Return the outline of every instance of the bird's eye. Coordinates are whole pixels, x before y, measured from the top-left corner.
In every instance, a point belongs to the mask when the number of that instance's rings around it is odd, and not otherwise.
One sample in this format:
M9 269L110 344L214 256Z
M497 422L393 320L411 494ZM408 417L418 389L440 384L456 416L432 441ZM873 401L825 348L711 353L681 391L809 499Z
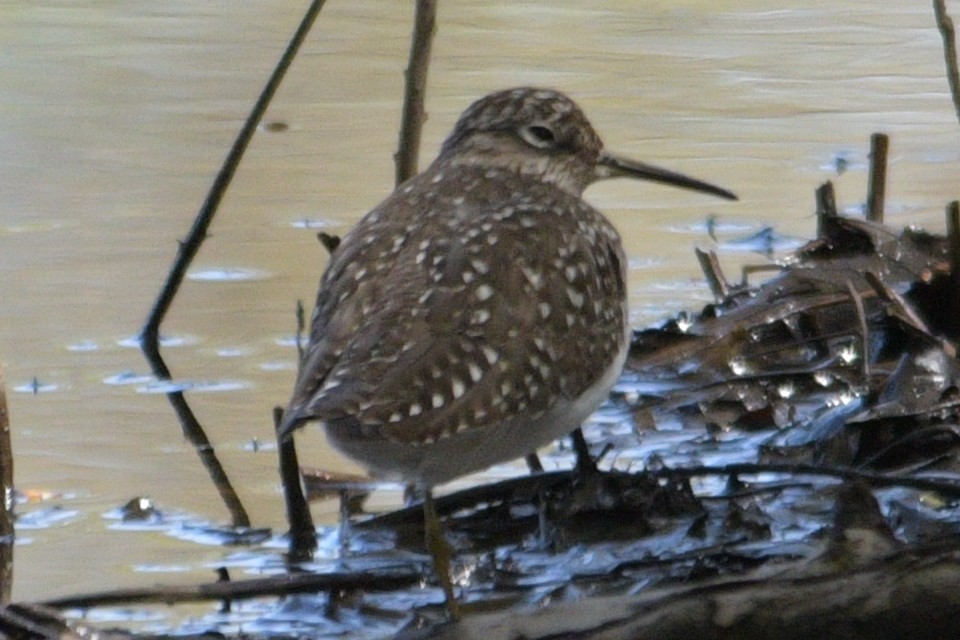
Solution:
M544 125L537 124L523 127L520 130L521 137L530 145L540 148L548 148L553 146L556 141L556 137L552 129Z

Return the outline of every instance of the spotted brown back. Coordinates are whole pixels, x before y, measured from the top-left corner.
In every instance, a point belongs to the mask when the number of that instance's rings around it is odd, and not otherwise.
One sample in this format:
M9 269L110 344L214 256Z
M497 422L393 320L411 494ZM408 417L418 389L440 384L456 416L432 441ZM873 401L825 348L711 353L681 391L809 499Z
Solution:
M625 322L624 258L618 234L601 215L583 201L551 185L526 180L506 170L465 167L449 178L442 164L418 176L372 212L351 231L336 252L321 285L305 364L292 405L300 418L349 423L359 437L424 443L516 415L544 413L561 398L573 400L598 379L623 346Z

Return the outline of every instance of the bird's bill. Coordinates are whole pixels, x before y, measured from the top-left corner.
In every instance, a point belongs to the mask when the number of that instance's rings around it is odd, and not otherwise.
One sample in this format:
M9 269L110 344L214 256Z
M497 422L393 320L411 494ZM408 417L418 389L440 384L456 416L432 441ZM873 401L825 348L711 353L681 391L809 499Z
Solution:
M637 161L620 157L604 152L598 162L596 172L597 179L624 177L658 182L714 195L730 200L738 200L737 196L728 190L694 178L662 168Z

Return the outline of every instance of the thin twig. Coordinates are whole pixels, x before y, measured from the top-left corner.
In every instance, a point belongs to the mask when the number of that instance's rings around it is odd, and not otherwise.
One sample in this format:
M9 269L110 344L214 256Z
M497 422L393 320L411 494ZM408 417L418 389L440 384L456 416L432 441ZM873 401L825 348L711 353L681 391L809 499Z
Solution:
M207 235L207 231L241 160L242 156L273 96L311 27L325 0L314 0L249 115L221 168L186 238L180 245L175 261L141 332L141 347L156 377L161 380L170 380L172 376L160 353L160 326L171 305L191 263ZM166 394L179 418L185 437L194 445L231 515L233 525L239 527L250 526L250 519L215 454L212 445L180 391Z
M318 232L317 236L319 240L324 247L331 255L335 252L341 241L341 237L323 232Z
M90 633L89 628L83 633L79 633L55 610L32 603L12 603L0 609L0 637L7 638L28 638L32 640L76 640L98 634ZM105 634L105 638L116 640L130 636L117 630L116 634Z
M870 171L868 183L867 208L866 216L868 220L879 223L883 222L884 214L886 178L889 138L885 133L875 133L871 135Z
M436 0L418 0L416 6L415 22L411 45L409 63L406 73L406 84L398 150L395 155L396 171L396 184L401 184L418 172L418 156L423 124L425 120L424 103L431 48L436 25Z
M296 307L296 333L295 337L298 356L298 377L303 364L305 353L304 338L303 338L306 325L305 316L305 308L302 300L298 299Z
M15 538L13 509L14 499L13 457L10 434L10 426L3 371L0 365L0 478L3 502L0 506L0 603L5 604L10 602L12 587L14 542Z
M423 578L420 572L374 573L350 572L346 573L310 573L286 574L250 580L208 583L194 586L162 586L150 588L121 589L52 599L40 604L58 609L78 609L150 602L168 604L217 600L236 600L268 596L277 596L298 593L314 593L326 591L359 589L371 591L397 589L416 584Z
M948 246L950 265L950 274L954 282L960 281L960 202L956 201L952 201L946 208L946 219Z
M951 358L956 357L958 352L957 346L951 341L945 338L935 335L923 319L913 308L905 298L891 288L872 272L868 271L864 275L865 279L877 293L881 299L892 307L889 313L898 318L903 322L936 343Z
M885 445L865 459L857 464L857 469L864 469L872 467L893 451L916 442L916 446L923 447L925 439L930 440L935 436L948 434L954 436L955 441L960 440L956 427L939 424L915 429L906 433Z
M749 287L749 276L756 273L774 272L772 271L780 272L785 271L785 266L778 264L768 264L764 265L746 265L742 267L741 274L741 280L740 287Z
M898 486L924 491L934 491L953 498L960 497L960 477L956 477L952 480L939 480L886 474L845 467L808 464L778 464L737 463L728 465L661 469L650 471L651 475L672 479L683 479L700 476L758 474L779 473L797 475L823 476L847 480L862 480L872 487L877 488Z
M816 190L817 235L818 240L824 238L826 227L826 219L837 216L836 202L832 182L827 181Z
M695 247L695 253L702 271L713 294L716 301L719 302L725 299L729 294L730 288L723 275L716 253L713 251L704 251Z
M793 475L819 476L850 480L859 479L874 487L902 486L919 490L936 491L950 497L960 497L960 476L950 481L880 473L855 468L797 463L737 463L728 465L660 469L630 472L634 474L649 474L655 477L674 480L702 476L726 476L774 473ZM437 499L436 504L439 514L449 514L459 510L471 508L478 504L514 498L519 495L529 497L572 480L577 472L569 469L510 478L494 483L469 488ZM407 507L379 515L354 525L359 529L387 528L422 522L422 509L418 503Z
M959 121L960 119L960 71L958 71L957 54L953 21L947 13L944 0L933 0L933 4L938 26L942 36L947 78L949 84L952 101Z
M948 249L950 263L949 284L950 282L949 293L950 298L948 302L949 316L952 320L950 331L951 335L960 335L960 319L957 314L960 313L960 202L954 201L949 203L946 209Z
M856 310L860 331L861 345L862 372L865 384L869 383L870 373L870 348L869 329L866 317L865 308L862 297L850 279L845 282Z
M310 558L317 545L316 533L308 503L304 494L301 474L293 438L282 438L279 431L283 418L283 409L277 406L273 412L274 424L277 435L279 465L287 517L290 528L288 535L288 556L291 561L298 562Z

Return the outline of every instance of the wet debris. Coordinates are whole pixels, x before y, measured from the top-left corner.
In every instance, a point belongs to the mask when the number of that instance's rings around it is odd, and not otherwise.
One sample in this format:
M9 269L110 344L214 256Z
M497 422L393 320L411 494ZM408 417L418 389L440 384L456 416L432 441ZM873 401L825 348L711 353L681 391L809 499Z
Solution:
M946 453L956 447L959 368L952 343L960 328L944 311L944 296L929 293L950 279L948 239L910 229L898 234L880 224L821 213L821 235L781 261L781 272L758 287L729 283L715 270L709 275L727 292L695 318L686 317L683 330L675 323L637 333L627 366L638 378L654 378L686 387L683 393L641 398L630 405L635 414L649 414L644 422L656 424L658 414L671 413L686 427L710 429L715 432L777 428L777 432L761 447L770 458L834 464L863 464L868 468L892 468L906 463L917 448L929 453L931 445Z
M402 628L412 637L550 637L581 628L584 639L617 626L600 618L632 620L655 637L706 637L717 620L696 611L727 611L724 637L750 637L751 629L778 624L782 637L827 637L816 624L798 636L805 615L814 624L857 605L830 600L846 588L883 600L888 589L928 590L927 579L947 599L960 585L946 587L936 567L955 572L960 526L960 372L955 347L960 325L960 215L954 206L947 237L912 229L897 232L882 224L882 209L869 221L839 217L829 182L817 191L818 236L771 264L745 269L740 283L727 280L713 251L697 252L716 300L699 312L635 333L627 367L610 400L584 429L592 447L564 448L542 457L541 470L441 496L435 502L455 552L455 583L467 616L457 628L443 627L442 593L435 586L423 545L423 515L419 504L372 516L363 512L380 483L310 471L303 475L308 496L340 498L343 526L331 532L318 532L316 556L276 563L276 541L249 537L239 543L260 546L275 559L261 570L287 573L254 581L242 579L186 590L157 589L154 602L209 599L233 606L192 623L189 629L229 634L240 626L244 597L284 594L282 601L241 627L265 637L295 634L334 638L378 629L382 636ZM124 597L147 603L150 590L51 601L55 606L104 606ZM687 620L697 632L656 633L666 619ZM649 605L678 615L640 620ZM903 605L889 624L917 619ZM517 607L537 608L536 618L516 615ZM872 185L873 202L882 204L882 185ZM501 611L483 625L478 610ZM769 279L751 285L761 271Z

